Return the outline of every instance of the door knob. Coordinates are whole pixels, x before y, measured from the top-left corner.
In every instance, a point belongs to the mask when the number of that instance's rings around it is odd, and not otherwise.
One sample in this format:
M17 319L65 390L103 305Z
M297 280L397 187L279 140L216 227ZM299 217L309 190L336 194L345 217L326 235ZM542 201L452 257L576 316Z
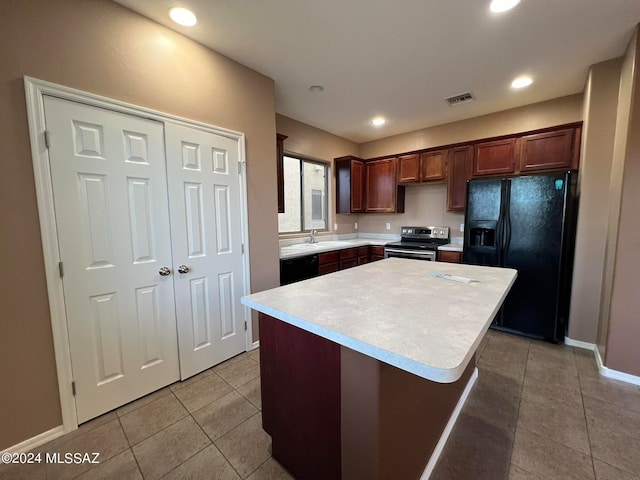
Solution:
M167 276L171 274L171 270L167 267L161 267L159 271L159 274L162 276Z
M190 268L188 266L184 265L180 265L178 268L178 272L181 274L185 274L189 272L190 272Z

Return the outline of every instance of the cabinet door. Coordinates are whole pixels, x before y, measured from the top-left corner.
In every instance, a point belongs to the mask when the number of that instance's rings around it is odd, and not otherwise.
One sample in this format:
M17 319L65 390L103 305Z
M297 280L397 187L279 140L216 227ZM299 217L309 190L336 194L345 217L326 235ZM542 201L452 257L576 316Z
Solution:
M323 265L319 265L318 270L319 270L317 274L322 275L335 272L339 270L339 265L338 261L333 263L328 263Z
M347 156L334 159L334 167L336 178L336 213L362 213L364 210L364 198L365 194L364 183L364 164L362 160L351 156Z
M369 161L365 165L366 190L365 203L365 212L381 212L392 213L396 212L396 195L397 191L396 176L396 158Z
M473 176L497 175L513 173L515 164L515 145L516 139L509 139L480 143L474 145L473 167Z
M439 150L421 154L421 181L434 181L443 180L445 177L445 165L447 150Z
M465 211L467 182L471 176L471 169L472 147L467 146L453 148L449 151L448 164L447 193L447 210L461 212Z
M364 212L364 163L359 160L351 160L351 213L359 213Z
M364 246L362 247L358 247L358 265L360 265L365 264L369 262L369 246Z
M277 162L277 181L278 209L278 213L285 213L284 187L284 164L283 166L284 158L284 148L283 143L287 136L280 134L276 134L277 156L276 160Z
M412 154L408 155L405 155L398 158L398 177L397 179L398 183L415 183L420 181L420 156L417 154Z
M340 261L342 261L348 259L353 259L357 258L358 254L358 248L347 248L349 249L344 249L339 251L339 257Z
M339 252L337 251L332 251L330 252L320 253L318 256L318 261L319 265L323 265L331 263L335 263L339 261Z
M461 263L462 258L462 253L454 251L438 251L438 261L442 262L455 263Z
M381 260L384 258L384 246L379 246L373 245L371 246L370 247L370 254L369 261L371 262Z
M521 139L520 172L537 171L545 171L563 169L569 169L573 167L574 155L574 139L576 132L574 128L524 136Z

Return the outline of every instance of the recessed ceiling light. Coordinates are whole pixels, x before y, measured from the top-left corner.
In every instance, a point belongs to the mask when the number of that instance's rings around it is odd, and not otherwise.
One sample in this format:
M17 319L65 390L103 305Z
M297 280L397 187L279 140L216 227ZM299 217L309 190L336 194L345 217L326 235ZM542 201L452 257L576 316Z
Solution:
M324 91L324 87L321 85L313 85L309 87L310 92L319 93Z
M185 26L193 26L197 23L197 19L194 13L187 9L183 7L174 7L169 9L169 15L172 20L180 25Z
M520 76L513 80L511 84L512 88L513 88L517 89L526 87L532 84L533 82L532 78L528 76Z
M371 124L377 127L384 125L387 121L385 118L381 117L376 117L371 120Z
M499 13L507 11L513 8L520 3L520 0L492 0L490 6L490 10L495 13Z

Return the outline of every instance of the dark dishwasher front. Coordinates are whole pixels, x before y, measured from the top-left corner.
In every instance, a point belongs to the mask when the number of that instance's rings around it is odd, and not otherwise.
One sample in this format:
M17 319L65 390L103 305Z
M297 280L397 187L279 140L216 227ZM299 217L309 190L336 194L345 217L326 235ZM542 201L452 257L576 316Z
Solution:
M318 255L308 255L306 256L280 260L280 286L285 285L314 277L318 275Z

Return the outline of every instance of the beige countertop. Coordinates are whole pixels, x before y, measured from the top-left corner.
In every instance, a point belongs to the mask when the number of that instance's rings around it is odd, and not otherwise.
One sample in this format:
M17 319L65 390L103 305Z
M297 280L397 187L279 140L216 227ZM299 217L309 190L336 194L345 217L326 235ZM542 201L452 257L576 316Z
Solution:
M515 279L516 271L512 269L390 258L243 297L242 303L249 307L362 353L427 379L443 383L455 382L466 368ZM463 283L443 278L433 277L434 272L475 279L474 283Z
M438 250L447 251L463 252L463 246L462 244L454 243L451 243L438 247Z
M375 245L384 245L392 240L371 239L365 238L358 238L356 239L323 241L319 239L317 243L311 243L307 242L303 243L280 247L280 259L292 258L342 249L362 246Z

